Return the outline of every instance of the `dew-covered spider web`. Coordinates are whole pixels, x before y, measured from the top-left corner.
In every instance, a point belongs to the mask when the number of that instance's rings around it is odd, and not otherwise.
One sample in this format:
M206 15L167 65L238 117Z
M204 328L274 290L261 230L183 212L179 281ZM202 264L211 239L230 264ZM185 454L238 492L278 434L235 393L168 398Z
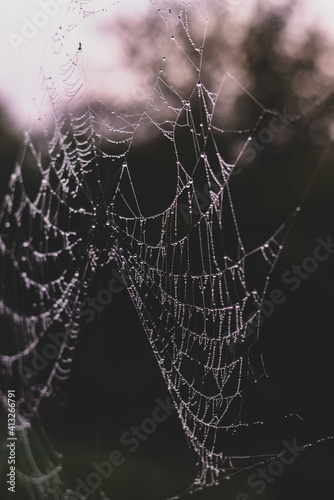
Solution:
M20 450L16 476L33 498L79 498L75 492L69 490L61 477L61 458L54 450L40 424L39 409L42 401L52 395L61 397L61 385L69 376L80 328L80 312L96 270L114 262L125 282L173 400L189 444L197 456L197 475L190 490L200 489L279 454L279 448L267 453L232 454L225 450L228 437L239 430L261 426L263 421L244 421L243 412L244 396L250 386L266 373L261 353L256 349L259 332L257 319L273 268L282 250L288 227L298 208L259 244L250 246L240 230L231 187L231 180L256 132L267 117L276 113L265 108L229 73L223 74L218 89L207 88L205 81L205 42L210 23L209 2L150 1L150 8L165 37L156 78L147 101L140 112L123 111L103 102L90 86L85 73L81 33L92 14L112 15L113 5L81 0L70 4L66 17L49 44L41 71L41 89L38 101L40 119L25 135L24 146L11 178L0 213L1 227L0 253L3 282L0 305L5 335L5 350L0 357L2 379L1 402L7 408L7 390L15 387L17 404L17 437ZM257 118L246 127L231 129L223 123L229 101L240 94ZM186 94L182 80L176 83L170 66L175 59L185 62L192 79L192 90ZM163 177L167 189L156 192L148 174ZM30 364L37 357L50 360L38 370ZM258 264L262 274L256 280L248 279ZM228 144L237 141L239 149L232 154ZM151 140L159 141L161 149L150 148ZM150 163L150 169L145 170L145 161Z

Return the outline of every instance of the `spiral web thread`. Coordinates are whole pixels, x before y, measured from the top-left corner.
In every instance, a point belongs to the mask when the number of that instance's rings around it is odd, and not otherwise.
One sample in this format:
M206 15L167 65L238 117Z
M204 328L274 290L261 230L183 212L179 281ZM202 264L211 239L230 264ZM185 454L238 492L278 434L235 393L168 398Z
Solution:
M46 101L51 105L52 125L42 126L44 140L32 129L26 133L23 150L10 181L0 214L1 228L0 250L3 281L0 305L6 337L6 353L0 356L3 384L0 395L3 408L7 407L7 389L15 388L17 396L17 433L21 456L17 474L33 498L77 498L60 480L61 458L48 443L43 427L39 426L39 408L43 399L55 394L68 377L79 331L80 311L96 269L115 260L143 325L174 402L190 445L198 456L198 471L192 490L209 485L268 458L264 455L230 456L224 452L224 438L239 428L253 425L260 426L261 422L244 422L242 416L244 392L265 373L262 357L252 351L259 334L247 336L247 325L256 319L255 304L260 308L272 270L281 251L287 221L257 248L247 248L240 232L230 189L231 176L264 118L270 113L228 74L224 76L218 92L212 92L200 82L208 20L207 2L151 2L157 18L165 27L166 41L159 74L143 113L123 114L111 109L93 94L86 82L78 31L87 17L98 10L95 2L81 1L71 3L61 29L52 39L41 73L40 110ZM174 160L170 167L175 172L173 193L165 209L145 215L132 175L140 165L136 163L137 138L153 131L160 136ZM226 86L232 83L257 108L258 120L248 129L228 131L221 126L217 108L224 97ZM185 100L182 89L168 83L168 57L173 51L185 58L195 74L193 92ZM56 356L42 372L30 369L32 358L42 351L50 336L59 331ZM247 284L247 266L252 257L259 257L266 269L265 278L256 289ZM244 143L233 162L225 160L222 138L239 136ZM204 207L199 195L205 184L210 200ZM35 192L28 178L33 174L38 188ZM191 21L196 25L196 36L192 34ZM198 37L199 25L203 35Z

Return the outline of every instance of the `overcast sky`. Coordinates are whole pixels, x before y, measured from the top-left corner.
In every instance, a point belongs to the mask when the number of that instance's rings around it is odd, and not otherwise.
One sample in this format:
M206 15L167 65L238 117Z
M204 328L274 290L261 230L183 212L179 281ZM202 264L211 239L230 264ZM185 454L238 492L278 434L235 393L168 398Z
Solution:
M37 90L38 71L43 59L43 53L46 41L62 24L71 0L0 0L0 100L5 102L7 111L21 126L27 126L32 106L32 99ZM334 37L334 0L303 0L301 9L296 12L294 29L305 30L307 26L314 26L317 22L323 30ZM106 3L110 4L109 15L138 16L141 11L152 7L152 0L122 0L118 1L106 0L93 0L94 5L99 6ZM104 67L106 54L94 46L93 31L94 23L101 22L102 15L90 17L85 23L85 43L90 45L90 52L94 58L94 63ZM236 15L245 11L245 7L250 7L256 0L225 0L232 5ZM282 5L288 0L266 0L266 4ZM155 6L167 4L167 0L155 0ZM117 64L117 45L113 53L114 64ZM119 84L126 86L126 82L119 80ZM208 3L217 1L207 0Z

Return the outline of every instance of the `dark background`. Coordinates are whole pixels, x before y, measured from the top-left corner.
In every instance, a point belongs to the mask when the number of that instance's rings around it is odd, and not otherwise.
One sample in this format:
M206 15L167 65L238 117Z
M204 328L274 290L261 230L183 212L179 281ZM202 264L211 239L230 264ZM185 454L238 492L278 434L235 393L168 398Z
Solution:
M230 181L241 227L246 241L262 241L301 203L302 210L295 220L271 280L268 293L275 288L282 290L287 298L262 325L260 345L269 379L261 379L244 406L244 417L268 418L269 426L260 448L272 434L278 442L297 438L297 443L304 444L332 435L333 339L334 260L332 255L293 292L282 281L282 273L312 255L319 236L325 239L334 232L333 220L334 152L332 141L334 102L332 83L319 72L318 60L328 45L319 32L310 33L299 52L291 56L277 48L290 13L286 11L270 13L244 30L248 31L240 44L231 46L217 22L217 29L207 40L207 67L202 82L210 89L211 71L223 52L241 63L248 73L252 93L267 108L287 109L301 117L289 125L250 162L243 163L241 173ZM89 326L83 322L70 380L66 387L66 407L61 407L55 399L44 401L41 411L42 421L57 450L64 454L64 476L73 487L78 476L83 480L93 471L91 461L104 461L113 449L121 450L126 460L102 485L109 499L144 500L164 500L184 490L195 477L195 458L189 448L175 411L132 455L119 441L123 433L152 415L156 398L166 399L168 391L132 302L125 290L112 298L112 302ZM248 493L250 499L260 498L264 500L331 498L334 490L333 445L331 441L325 441L305 450L260 496L246 484L251 471L246 471L215 487L193 495L195 499L237 499L240 492ZM0 126L1 170L1 190L3 194L19 148L19 135L13 131L3 115ZM242 94L236 100L230 121L236 128L254 117ZM104 267L98 271L89 294L93 298L101 288L106 288L109 275ZM156 144L148 161L154 164L157 154L163 156L163 142ZM293 418L286 420L283 414L295 412L304 417L304 422ZM239 146L232 141L225 149L232 156ZM244 437L246 442L253 440L250 434ZM133 40L147 35L138 33ZM25 498L22 490L16 498ZM131 56L131 40L124 40L128 43ZM142 190L148 182L145 175ZM152 195L152 207L156 201Z

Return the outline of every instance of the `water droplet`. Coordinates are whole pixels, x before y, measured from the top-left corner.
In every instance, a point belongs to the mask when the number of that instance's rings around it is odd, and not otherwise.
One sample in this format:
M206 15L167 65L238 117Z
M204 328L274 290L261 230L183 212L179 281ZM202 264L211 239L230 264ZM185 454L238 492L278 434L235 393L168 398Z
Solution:
M201 87L201 83L199 80L197 83L197 87Z
M296 210L298 212L302 211L301 210L301 207L297 207Z

